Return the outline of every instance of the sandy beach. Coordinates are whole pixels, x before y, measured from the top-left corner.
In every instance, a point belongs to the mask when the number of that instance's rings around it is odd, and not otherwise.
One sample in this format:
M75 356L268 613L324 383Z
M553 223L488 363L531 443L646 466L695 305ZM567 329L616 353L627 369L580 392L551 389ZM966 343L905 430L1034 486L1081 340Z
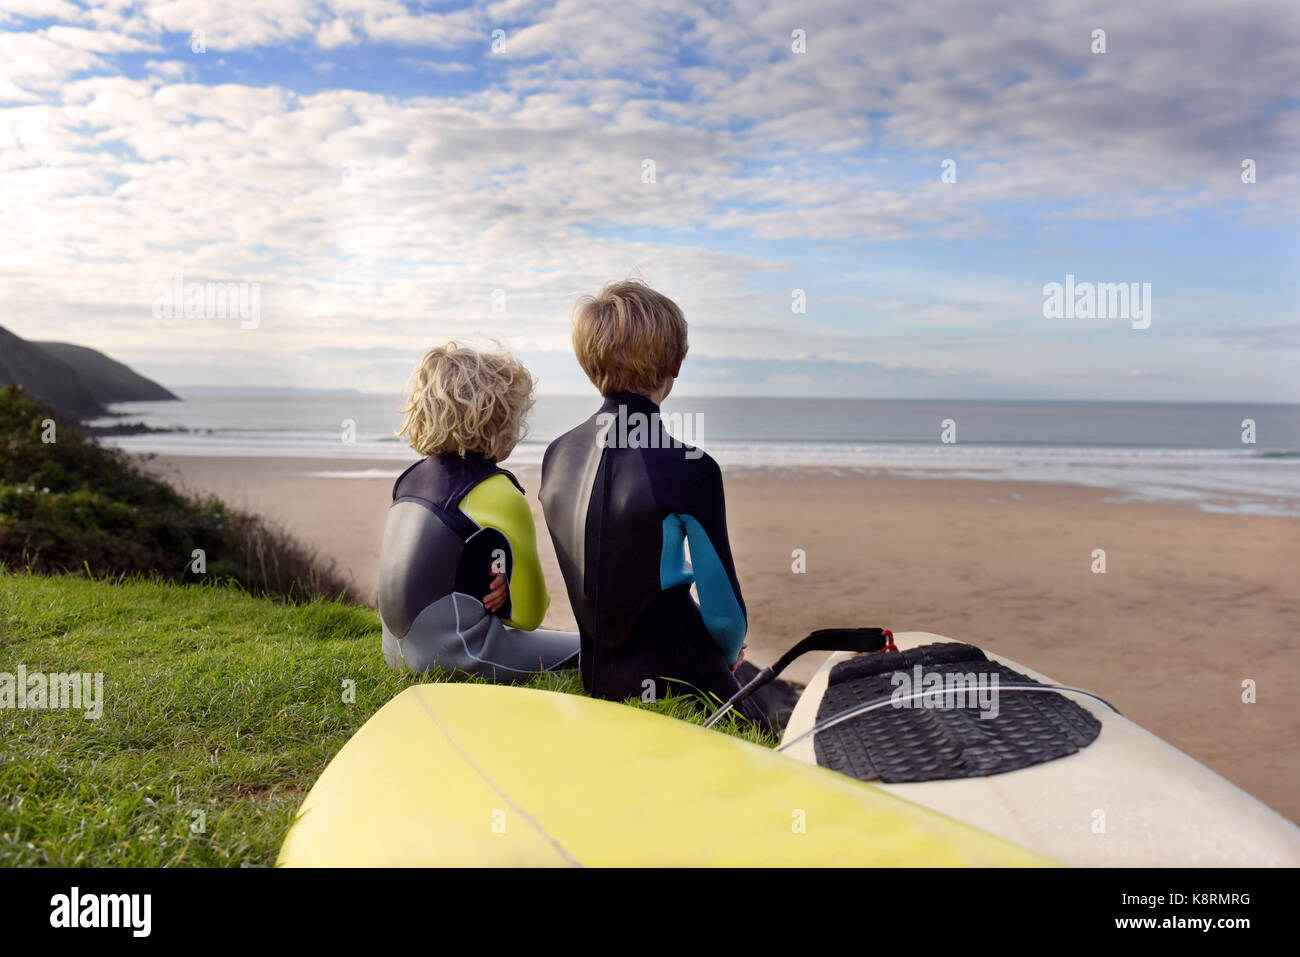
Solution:
M1300 820L1300 798L1292 786L1300 748L1300 700L1293 691L1300 669L1299 519L1206 513L1184 504L1119 502L1106 490L1067 485L895 477L879 470L750 468L726 472L730 529L750 621L749 658L762 666L813 628L859 625L930 631L988 647L1068 684L1101 694L1127 715L1291 818ZM407 461L158 456L145 465L187 490L208 492L281 523L351 576L360 594L373 601L379 552L392 477ZM552 601L545 627L574 628L548 536L539 535ZM538 469L535 465L517 470L543 527L536 497ZM806 681L820 662L810 655L788 673ZM1257 703L1242 703L1242 682L1256 681ZM311 473L359 470L370 477L315 477ZM1105 549L1106 574L1093 573L1094 549ZM795 549L806 552L806 573L791 571Z

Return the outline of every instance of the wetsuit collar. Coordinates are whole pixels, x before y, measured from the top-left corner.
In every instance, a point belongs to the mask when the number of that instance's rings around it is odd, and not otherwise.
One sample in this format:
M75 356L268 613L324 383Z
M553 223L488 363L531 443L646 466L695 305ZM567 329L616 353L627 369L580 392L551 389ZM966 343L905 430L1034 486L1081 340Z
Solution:
M484 465L492 466L496 464L495 459L487 457L483 452L472 450L466 450L463 455L458 451L450 451L435 453L435 457L439 459L445 466L454 469L467 469L473 467L480 467Z
M649 398L641 394L628 391L618 391L606 396L601 412L615 412L620 407L625 407L632 412L640 412L647 415L660 413L660 407Z
M474 450L466 450L463 456L458 452L449 452L439 453L435 456L451 476L459 476L475 484L494 474L504 474L515 487L523 494L524 490L517 477L510 471L500 466L496 458Z
M498 465L495 458L476 451L467 451L463 457L457 452L434 453L411 466L395 482L393 493L394 501L404 498L416 498L447 509L454 509L461 498L480 482L495 474L504 474L523 494L523 488L512 473Z

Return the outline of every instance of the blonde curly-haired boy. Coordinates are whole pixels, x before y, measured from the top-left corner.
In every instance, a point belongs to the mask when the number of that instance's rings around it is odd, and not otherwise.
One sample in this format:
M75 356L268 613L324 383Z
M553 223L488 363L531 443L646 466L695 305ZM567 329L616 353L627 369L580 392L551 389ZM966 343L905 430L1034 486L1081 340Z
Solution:
M522 438L534 393L534 381L525 366L507 352L483 352L453 341L426 352L416 371L400 432L423 458L404 472L395 483L380 559L379 596L385 658L392 664L418 671L467 672L503 682L519 681L539 672L577 665L578 635L538 629L549 604L530 507L515 476L500 466Z

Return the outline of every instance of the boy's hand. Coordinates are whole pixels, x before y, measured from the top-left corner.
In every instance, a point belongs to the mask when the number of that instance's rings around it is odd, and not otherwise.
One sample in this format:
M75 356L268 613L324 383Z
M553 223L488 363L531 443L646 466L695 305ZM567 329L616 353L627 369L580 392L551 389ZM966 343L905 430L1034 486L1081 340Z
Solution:
M733 674L737 671L743 662L745 655L744 653L749 644L743 643L735 663L730 666L730 669Z
M482 599L485 608L490 612L497 612L504 604L508 594L508 583L505 574L499 573L493 578L490 588L489 594Z

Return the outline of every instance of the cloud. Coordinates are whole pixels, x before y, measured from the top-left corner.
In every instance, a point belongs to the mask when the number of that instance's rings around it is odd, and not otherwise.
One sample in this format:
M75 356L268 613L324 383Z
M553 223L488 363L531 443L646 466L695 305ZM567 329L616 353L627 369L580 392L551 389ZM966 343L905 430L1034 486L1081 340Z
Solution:
M983 353L1036 310L1037 268L955 269L934 250L969 249L1041 227L1070 235L1057 241L1095 253L1095 240L1074 238L1092 223L1173 222L1211 210L1243 229L1290 229L1300 213L1298 20L1289 2L1193 3L1153 12L1117 2L877 4L832 0L813 8L746 0L710 12L678 0L630 0L618 8L581 0L416 11L392 0L281 0L230 4L219 17L201 0L130 4L12 4L0 45L0 277L19 332L64 328L98 346L165 339L180 353L295 355L308 343L343 350L420 348L435 337L483 332L535 351L565 347L572 298L634 269L672 292L692 314L699 355L783 362L791 346L852 362L935 370L939 351L962 355L972 382L1000 367ZM229 329L204 323L161 327L149 316L150 286L176 274L262 282L268 314L255 350ZM842 268L844 256L870 263L876 249L922 250L914 267ZM1291 342L1267 314L1240 345ZM421 77L405 93L365 86L376 74ZM798 318L789 311L790 287L804 285L817 308ZM321 65L324 50L336 68L305 84L292 67ZM205 29L209 53L189 55L190 30ZM1107 29L1108 52L1089 52L1093 24ZM1258 183L1240 183L1242 158L1257 160ZM790 32L806 30L807 54L791 51ZM956 160L957 182L940 182L940 163ZM489 52L491 30L505 29L505 52ZM1040 324L1023 333L1027 341L1061 334ZM491 311L495 290L506 295L506 312ZM65 22L27 29L36 16Z
M110 55L150 49L147 43L129 37L65 26L54 26L34 31L0 31L0 102L39 102L74 74L109 69Z
M337 47L353 45L357 42L357 38L344 19L336 19L321 26L316 33L316 44L324 49L333 49Z
M1225 341L1247 345L1252 348L1265 349L1300 349L1300 322L1252 324L1224 327L1216 330L1215 335Z

